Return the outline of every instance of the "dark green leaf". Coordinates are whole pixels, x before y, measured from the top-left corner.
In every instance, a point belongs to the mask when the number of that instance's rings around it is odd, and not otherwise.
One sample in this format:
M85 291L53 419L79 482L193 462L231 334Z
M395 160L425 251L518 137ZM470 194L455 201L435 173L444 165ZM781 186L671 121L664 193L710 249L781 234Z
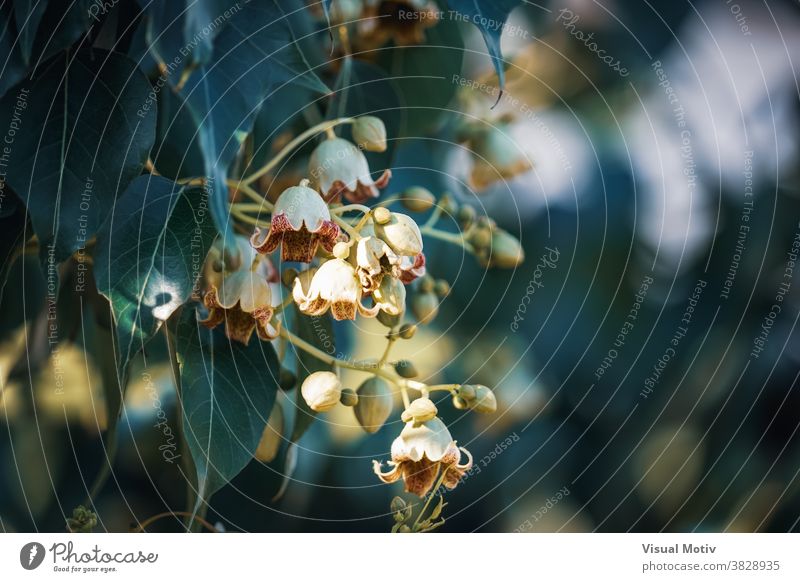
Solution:
M427 41L425 46L398 47L382 51L381 63L400 92L402 103L407 112L403 134L413 136L428 133L439 121L454 95L457 87L453 80L453 75L461 75L464 46L457 23L449 19L440 21L437 25L426 31Z
M253 340L246 346L238 342L228 340L221 329L208 330L198 324L195 309L186 309L181 318L177 333L177 351L181 369L181 389L184 435L197 471L199 500L207 502L210 496L238 474L252 460L276 397L279 368L275 351L270 343Z
M172 40L177 26L186 26L165 0L154 3L149 14L151 18L147 38L159 60L167 66L169 84L179 88L198 129L206 174L212 187L211 210L218 229L227 236L233 235L229 223L227 176L228 168L238 152L245 137L252 129L255 118L264 100L273 97L272 92L284 84L299 83L315 90L324 92L328 90L309 69L304 57L298 49L287 19L276 2L250 3L243 6L239 3L229 2L230 8L221 14L214 15L203 29L216 31L213 56L193 71L185 69L185 58L197 45L175 47Z
M521 0L448 0L448 4L455 10L469 19L480 31L486 44L502 90L505 82L504 63L501 52L501 35L507 19L511 11L517 6L521 4Z
M19 36L19 43L20 49L23 59L26 64L30 63L35 38L38 27L47 6L47 0L15 0L14 5L14 12L15 20Z
M16 27L11 12L13 8L10 2L2 2L0 6L0 22L4 23L0 28L0 55L3 55L2 74L0 74L0 98L4 95L8 90L25 77L27 69L21 50L21 45L18 40Z
M153 161L160 174L175 179L187 178L204 175L205 169L196 126L189 109L181 96L176 94L170 86L163 86L158 93L158 113L157 134L152 156Z
M36 32L31 61L35 75L42 63L62 50L71 46L93 26L98 22L93 6L97 6L94 0L50 0Z
M308 375L317 371L332 370L331 366L306 352L298 349L296 353L297 364L296 415L291 437L291 442L296 442L306 431L314 420L316 413L310 409L302 397L300 387ZM311 317L303 314L295 306L294 311L295 332L299 337L327 353L335 354L333 324L330 313L315 317Z
M132 61L122 54L86 49L72 59L65 53L48 62L32 80L27 80L0 100L0 126L16 128L10 148L7 181L27 206L33 228L39 239L42 259L48 259L48 248L52 247L52 261L59 262L84 245L104 221L116 198L141 171L154 140L155 110L151 110L140 117L137 112L147 102L150 85Z
M159 325L190 297L215 234L213 223L208 218L205 192L196 188L184 188L165 178L146 175L136 179L122 196L98 234L94 269L98 290L109 299L114 316L119 346L119 369L123 373L129 361L155 333Z

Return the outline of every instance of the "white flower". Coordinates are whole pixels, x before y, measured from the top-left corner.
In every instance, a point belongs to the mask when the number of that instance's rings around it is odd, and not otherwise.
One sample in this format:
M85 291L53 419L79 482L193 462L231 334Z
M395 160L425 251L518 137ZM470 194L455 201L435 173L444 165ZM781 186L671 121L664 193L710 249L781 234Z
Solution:
M330 308L335 320L355 319L357 311L368 317L374 317L378 311L378 307L366 308L361 304L362 288L354 267L345 260L336 258L325 262L312 276L298 277L294 280L293 297L300 310L305 314L315 316L322 315Z
M340 234L339 227L332 221L327 205L317 192L307 186L309 180L302 180L300 185L288 188L280 195L274 207L269 231L265 235L262 229L257 228L251 239L251 244L258 252L265 253L273 252L281 244L281 258L285 261L310 262L313 258L320 243L328 252L332 250Z
M324 412L330 410L339 402L341 395L341 383L337 375L332 372L326 371L319 371L311 374L305 379L301 387L301 393L307 405L313 410L317 412Z
M373 461L373 470L384 483L392 483L400 479L404 479L406 491L423 497L430 491L441 471L444 471L443 484L449 489L455 488L461 478L472 466L472 457L466 449L457 447L446 426L437 416L415 427L414 420L407 423L399 436L394 441L391 448L391 460L388 464L393 468L383 473L379 461ZM460 465L461 451L467 456L467 462Z
M257 330L258 336L264 340L274 339L279 333L271 323L274 312L270 285L264 277L257 272L243 270L234 272L222 281L221 290L214 286L204 295L203 302L208 310L207 318L199 322L212 329L224 321L227 338L246 344L248 343L254 329Z
M422 235L416 222L410 216L400 213L392 212L389 221L384 224L376 224L374 228L376 235L387 243L392 250L398 255L403 256L415 257L421 253L423 249Z
M359 240L356 249L356 255L357 273L365 292L374 291L380 284L384 274L391 273L400 266L400 259L384 241L374 236L366 236Z
M369 199L380 196L377 189L386 187L391 177L391 170L385 170L379 179L374 181L371 176L368 163L362 151L352 143L342 138L335 138L322 141L313 152L309 161L309 173L315 186L328 202L338 202L342 196L355 203L362 203Z

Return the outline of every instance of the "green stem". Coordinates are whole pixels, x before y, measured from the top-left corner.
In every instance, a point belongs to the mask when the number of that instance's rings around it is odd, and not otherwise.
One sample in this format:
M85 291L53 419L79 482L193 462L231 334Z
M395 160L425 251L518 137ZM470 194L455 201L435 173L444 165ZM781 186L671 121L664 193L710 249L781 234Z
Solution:
M415 531L421 519L426 512L432 500L441 486L445 477L448 467L442 468L440 464L437 469L438 473L438 478L431 492L413 524L411 530Z
M462 234L458 233L452 233L443 231L433 228L426 223L420 230L421 234L460 246L469 252L474 252L472 245L465 240Z

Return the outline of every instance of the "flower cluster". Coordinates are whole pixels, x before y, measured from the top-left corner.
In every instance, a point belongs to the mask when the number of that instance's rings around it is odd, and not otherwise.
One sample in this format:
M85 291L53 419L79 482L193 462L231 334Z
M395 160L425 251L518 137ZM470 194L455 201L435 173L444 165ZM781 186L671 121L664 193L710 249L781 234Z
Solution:
M336 135L329 121L319 129L325 136L308 158L308 178L283 190L272 205L264 198L258 206L269 209L269 222L249 218L255 227L249 239L237 235L234 248L225 248L219 241L207 259L203 304L207 312L201 323L209 328L223 324L228 338L247 344L255 330L260 340L288 342L330 364L330 368L306 375L297 390L310 411L326 413L340 404L352 408L357 421L367 433L375 433L385 425L395 409L397 393L403 398L402 429L392 445L388 471L374 461L375 474L385 483L403 480L406 492L431 499L434 491L455 488L473 461L468 451L458 446L440 417L430 394L437 391L449 392L454 408L489 414L497 410L494 394L486 386L449 384L432 386L415 379L419 374L412 361L388 359L393 342L412 339L419 325L429 324L438 314L442 300L451 292L450 284L429 274L423 245L426 234L460 245L486 267L516 267L524 256L519 242L487 217L478 218L472 206L457 207L450 197L436 199L426 188L414 187L374 203L391 179L391 170L384 170L374 179L364 152L386 151L386 130L379 118L368 116L340 121L352 124L352 142ZM282 325L281 312L292 303L301 315L317 317L329 314L334 320L354 320L359 317L376 318L387 328L387 347L379 361L361 363L337 359L293 335ZM275 458L280 447L284 425L281 407L275 404L255 456L264 463ZM369 376L355 389L343 386L336 366L361 371ZM428 531L438 525L442 501L426 519L420 514L408 531ZM434 229L442 213L457 216L462 230L457 234ZM281 374L281 386L290 390L298 382L292 373ZM422 228L410 214L431 212ZM409 213L392 210L393 204L402 204ZM233 203L232 210L241 213Z

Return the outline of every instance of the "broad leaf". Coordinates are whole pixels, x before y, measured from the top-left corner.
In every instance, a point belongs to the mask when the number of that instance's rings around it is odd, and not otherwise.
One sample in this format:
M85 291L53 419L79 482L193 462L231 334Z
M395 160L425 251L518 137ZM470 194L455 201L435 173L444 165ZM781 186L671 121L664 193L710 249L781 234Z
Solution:
M209 330L198 324L195 309L186 309L181 318L177 332L177 350L181 371L180 379L184 435L197 471L199 500L207 502L209 497L237 475L253 458L275 400L279 368L273 344L252 339L247 346L227 339L221 328Z
M212 57L194 70L186 68L184 57L197 45L175 47L171 40L178 25L185 28L185 17L173 17L175 9L165 0L152 3L147 39L158 60L168 67L168 82L180 90L198 129L206 175L212 187L211 210L218 229L227 236L233 235L229 223L227 176L229 167L246 136L252 129L255 118L264 100L283 84L298 83L323 92L328 90L310 70L296 44L286 17L276 2L252 2L245 5L231 1L227 10L210 17L204 28L216 31ZM216 9L222 9L225 3L219 3ZM191 28L196 28L201 23L195 22ZM192 16L197 21L200 12Z
M17 128L9 154L8 182L26 205L45 260L52 245L52 261L59 262L68 257L93 236L108 214L116 198L141 171L154 140L155 114L154 108L140 117L136 112L147 102L150 85L131 60L120 54L97 50L85 50L74 56L63 54L49 61L32 80L27 80L0 99L0 126Z
M83 36L92 26L96 25L103 13L103 0L49 0L36 32L31 57L31 65L35 67L33 72L38 72L38 67L46 60L71 46ZM89 47L88 42L83 46Z
M14 5L14 15L19 37L19 46L23 59L26 64L30 63L37 29L47 6L47 0L15 0Z
M146 175L136 179L119 200L105 224L98 234L94 270L98 290L109 299L117 331L120 372L124 372L130 360L156 332L159 324L169 318L175 310L189 299L216 231L208 214L205 191L195 188L184 188L165 178Z
M521 4L521 0L448 0L448 4L455 10L469 19L480 31L485 42L499 81L500 91L504 88L505 80L504 63L501 51L501 38L503 29L510 12L517 6Z
M8 90L25 77L27 69L22 53L21 46L12 14L13 6L8 2L1 2L0 7L0 28L0 72L0 98L4 95Z

